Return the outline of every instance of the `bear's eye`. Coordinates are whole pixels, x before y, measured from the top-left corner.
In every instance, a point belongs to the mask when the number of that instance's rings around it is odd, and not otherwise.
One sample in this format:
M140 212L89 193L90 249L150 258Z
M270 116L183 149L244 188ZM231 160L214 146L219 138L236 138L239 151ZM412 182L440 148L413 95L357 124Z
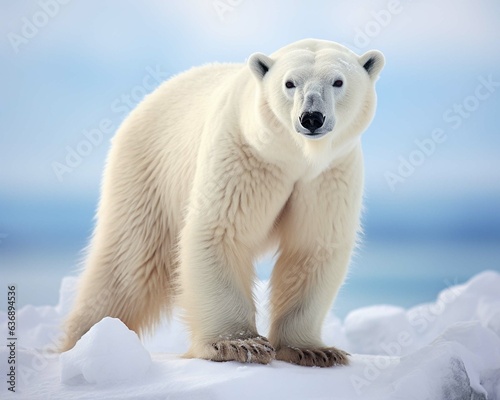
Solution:
M343 81L341 80L335 80L335 82L333 84L334 87L342 87L343 85Z
M291 81L287 81L285 84L286 88L290 89L295 87L295 84Z

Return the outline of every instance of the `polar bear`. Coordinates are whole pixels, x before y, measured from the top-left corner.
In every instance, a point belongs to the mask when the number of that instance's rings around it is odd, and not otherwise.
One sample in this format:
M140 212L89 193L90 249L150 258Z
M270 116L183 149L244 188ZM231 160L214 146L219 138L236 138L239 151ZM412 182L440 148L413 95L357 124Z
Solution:
M178 303L183 309L191 337L191 348L186 356L211 360L268 363L274 358L300 365L323 367L348 363L347 352L324 345L321 339L322 322L345 276L358 233L363 187L363 165L360 136L373 118L376 102L375 83L384 64L383 54L375 49L359 56L340 44L323 40L307 39L285 46L270 56L259 53L251 55L246 64L215 64L194 68L165 82L130 114L113 138L105 172L96 225L74 307L65 324L65 341L61 350L70 349L91 326L106 316L119 318L131 329L141 334L149 330ZM252 289L255 277L252 261L273 247L277 248L277 259L270 282L270 330L268 339L257 333Z

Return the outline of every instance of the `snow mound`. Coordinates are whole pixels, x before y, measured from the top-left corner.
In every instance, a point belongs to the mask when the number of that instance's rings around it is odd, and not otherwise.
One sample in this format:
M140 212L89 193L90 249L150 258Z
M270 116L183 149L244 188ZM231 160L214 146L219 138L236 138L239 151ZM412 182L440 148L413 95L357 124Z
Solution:
M185 326L176 318L158 327L154 336L144 338L143 343L119 320L106 318L97 324L69 351L60 355L55 352L61 336L61 323L71 306L77 284L77 278L65 278L61 287L60 302L57 307L25 307L18 312L17 380L16 399L185 399L269 399L284 398L291 400L340 398L379 400L404 399L421 400L434 399L473 400L500 399L500 273L487 270L461 285L452 285L438 294L435 302L418 305L408 310L390 305L377 305L354 310L343 322L330 312L323 328L323 341L352 353L350 366L331 368L307 368L276 361L268 365L241 364L232 362L220 363L180 357L189 347L189 337ZM259 331L265 335L269 327L267 284L260 281L255 290L258 314L257 321ZM0 376L7 374L8 347L0 348ZM0 329L6 331L5 315L0 314Z
M128 329L119 319L106 317L90 329L77 343L74 348L60 355L61 373L61 382L66 383L75 382L74 378L81 375L87 383L103 383L142 378L150 368L151 362L150 354L142 345L136 333Z
M366 362L361 374L355 374L350 377L356 393L375 399L398 399L402 398L423 399L490 399L492 394L500 393L492 387L500 385L500 338L477 322L465 322L455 324L428 345L406 356L398 357L377 356ZM400 352L399 346L394 343L392 350L395 354ZM384 393L379 397L373 395L377 392Z

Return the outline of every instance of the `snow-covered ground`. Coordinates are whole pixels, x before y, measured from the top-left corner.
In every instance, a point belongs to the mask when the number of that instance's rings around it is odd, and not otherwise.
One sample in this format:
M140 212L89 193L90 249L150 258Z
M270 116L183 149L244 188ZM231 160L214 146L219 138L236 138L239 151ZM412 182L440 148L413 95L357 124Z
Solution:
M59 306L40 307L26 306L17 312L16 375L16 394L8 392L7 376L10 347L0 346L0 398L39 399L327 399L454 399L500 399L500 274L489 270L478 275L465 284L450 287L440 293L434 303L419 305L408 310L392 306L381 305L354 310L342 322L330 313L323 332L325 342L349 351L352 355L350 366L324 369L301 367L275 361L268 365L241 364L232 362L218 363L195 359L184 359L180 356L188 348L188 337L184 327L177 318L159 328L153 337L145 339L143 343L117 319L106 318L92 328L70 352L59 355L53 351L61 333L59 328L62 317L69 311L77 278L65 278L61 286ZM255 286L259 307L258 325L262 334L268 329L266 309L267 295L265 282ZM7 315L0 312L0 325L3 336L7 339Z

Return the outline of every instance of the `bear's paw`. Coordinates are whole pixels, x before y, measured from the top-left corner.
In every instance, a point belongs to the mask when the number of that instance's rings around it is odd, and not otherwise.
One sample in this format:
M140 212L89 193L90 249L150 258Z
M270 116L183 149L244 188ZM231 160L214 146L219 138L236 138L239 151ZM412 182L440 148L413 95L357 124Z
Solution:
M275 350L266 338L261 336L258 336L253 338L239 339L228 339L215 342L211 344L211 355L210 360L215 361L234 361L246 363L250 363L269 364L276 356Z
M283 346L276 351L276 359L278 360L287 362L302 366L330 367L340 365L348 365L349 362L348 357L350 354L334 347L308 348L301 348L289 346Z

